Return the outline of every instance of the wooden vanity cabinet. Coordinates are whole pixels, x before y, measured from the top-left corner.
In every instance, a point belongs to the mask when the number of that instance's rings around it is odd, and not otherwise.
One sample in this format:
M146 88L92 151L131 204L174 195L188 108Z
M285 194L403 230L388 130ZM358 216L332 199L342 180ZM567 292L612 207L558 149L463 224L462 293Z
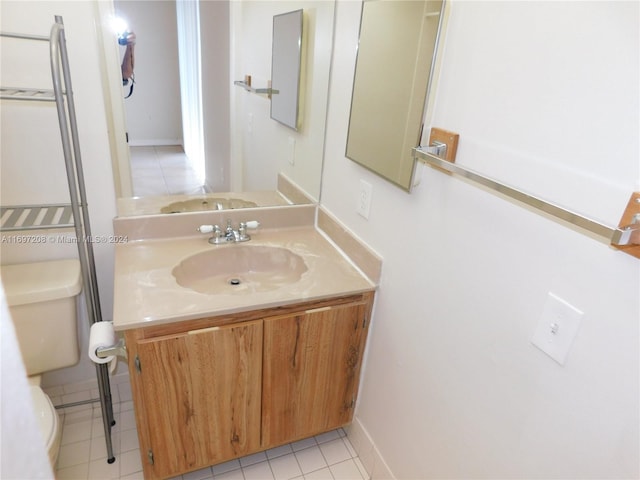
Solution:
M168 478L334 429L351 422L357 393L360 370L373 298L373 292L333 299L129 330L124 332L129 354L129 368L144 475L147 479Z
M353 304L343 306L322 308L292 315L264 319L263 393L262 398L262 444L264 448L269 448L337 428L350 422L355 404L362 356L367 332L369 309L367 304Z
M255 451L260 444L262 337L262 321L256 321L224 326L190 330L182 333L139 340L135 346L133 369L130 373L135 391L134 399L145 478L165 478L220 462Z

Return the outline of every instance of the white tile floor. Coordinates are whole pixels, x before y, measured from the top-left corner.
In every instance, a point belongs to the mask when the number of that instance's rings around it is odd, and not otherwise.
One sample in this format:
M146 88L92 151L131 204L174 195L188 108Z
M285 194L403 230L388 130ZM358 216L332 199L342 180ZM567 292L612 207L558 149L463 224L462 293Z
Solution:
M116 462L108 464L101 413L98 403L73 407L59 412L63 426L61 447L56 469L56 480L76 479L89 480L126 479L143 479L142 468L129 383L111 383L116 424L112 431L112 443ZM369 478L353 447L341 428L327 433L194 472L175 478L186 480L224 479L229 480L284 480L288 479L341 480L363 480ZM92 382L86 382L84 391L81 386L45 389L55 404L97 397L97 392Z
M134 196L142 197L154 195L193 194L207 193L206 189L198 178L181 146L141 146L139 147L130 147L130 161Z

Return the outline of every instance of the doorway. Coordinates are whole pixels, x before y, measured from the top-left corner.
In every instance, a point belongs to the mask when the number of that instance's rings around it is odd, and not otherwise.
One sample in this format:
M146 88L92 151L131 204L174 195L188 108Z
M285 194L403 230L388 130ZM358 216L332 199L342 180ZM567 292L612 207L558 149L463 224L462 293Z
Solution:
M200 193L207 190L205 186L204 145L202 116L199 14L199 4L197 0L187 2L161 1L114 0L114 12L126 21L137 37L135 52L135 84L132 96L124 101L129 144L133 196L144 196L156 194Z

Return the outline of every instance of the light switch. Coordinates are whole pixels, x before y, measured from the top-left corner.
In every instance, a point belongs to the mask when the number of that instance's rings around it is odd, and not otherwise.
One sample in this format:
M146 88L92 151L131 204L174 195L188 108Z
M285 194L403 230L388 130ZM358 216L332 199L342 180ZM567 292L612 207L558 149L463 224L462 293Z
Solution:
M579 310L567 302L550 292L546 301L541 318L531 341L536 346L552 358L561 365L564 365L571 346L578 331L583 312Z

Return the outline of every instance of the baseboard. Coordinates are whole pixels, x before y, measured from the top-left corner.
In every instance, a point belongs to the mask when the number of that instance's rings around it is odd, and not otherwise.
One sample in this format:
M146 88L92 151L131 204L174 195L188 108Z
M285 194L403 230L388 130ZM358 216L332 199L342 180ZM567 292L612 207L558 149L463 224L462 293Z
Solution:
M128 143L130 147L155 146L182 146L183 144L181 140L177 139L143 139L137 140L129 139Z
M371 480L395 480L395 477L382 457L375 444L357 416L356 416L351 424L344 429L351 444L356 451L361 462L368 474Z

